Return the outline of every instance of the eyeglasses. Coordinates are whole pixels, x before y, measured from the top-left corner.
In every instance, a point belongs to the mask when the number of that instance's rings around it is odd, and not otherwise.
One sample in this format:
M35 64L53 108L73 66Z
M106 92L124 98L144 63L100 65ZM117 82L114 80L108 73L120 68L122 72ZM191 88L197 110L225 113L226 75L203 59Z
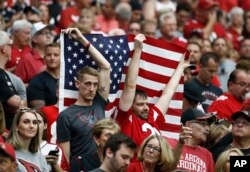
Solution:
M240 87L245 88L250 88L250 83L246 84L248 83L238 82L233 81L233 83L238 84Z
M156 147L150 144L147 144L146 147L148 150L152 150L153 148L153 152L157 152L160 153L161 151L162 150L158 147Z
M202 125L203 126L207 126L208 125L208 121L204 120L192 120L189 122L194 123L196 123Z
M240 123L243 127L249 126L250 124L248 121L242 120L235 120L237 121L234 121L233 120L232 125L236 126L237 124L237 127Z

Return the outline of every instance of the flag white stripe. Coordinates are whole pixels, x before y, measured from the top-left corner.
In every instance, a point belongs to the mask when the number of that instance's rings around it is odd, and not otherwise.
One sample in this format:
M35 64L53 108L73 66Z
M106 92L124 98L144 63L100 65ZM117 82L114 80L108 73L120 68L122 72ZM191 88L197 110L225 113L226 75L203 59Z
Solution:
M58 102L59 106L59 114L64 108L65 110L64 104L64 100L65 94L64 90L65 80L64 81L65 76L64 73L65 75L64 68L65 70L64 54L64 35L65 34L61 33L60 38L61 46L60 53L61 57L60 68L60 78L63 78L59 80L59 98Z
M178 61L176 62L180 61L180 60L183 55L183 54L176 52L175 52L165 49L157 47L144 43L143 44L143 49L142 51L146 53L151 54L155 56L156 55L162 58L169 59L169 60ZM130 50L133 50L134 48L134 43L130 42L129 45Z
M179 137L179 133L173 132L171 132L160 130L162 136L166 136L165 137L178 139Z
M147 69L151 69L150 72L155 73L157 74L171 77L173 74L175 70L176 69L166 67L161 65L159 65L145 61L146 60L140 60L139 66L140 68L145 70L148 71L150 71ZM129 58L128 60L127 67L130 64L131 58Z

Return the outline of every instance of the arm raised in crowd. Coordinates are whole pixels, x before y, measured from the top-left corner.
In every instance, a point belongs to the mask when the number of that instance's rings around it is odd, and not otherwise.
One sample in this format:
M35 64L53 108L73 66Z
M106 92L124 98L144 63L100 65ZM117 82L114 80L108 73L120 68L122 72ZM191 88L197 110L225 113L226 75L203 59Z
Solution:
M169 81L168 83L163 90L162 94L158 101L155 105L162 113L163 114L165 114L167 111L171 100L174 94L179 82L183 72L184 68L188 66L189 62L189 60L184 60L185 58L185 54L184 54L175 71L173 75Z
M134 98L136 89L136 82L139 71L139 64L142 50L143 46L143 41L146 39L144 35L143 34L139 34L135 37L134 46L134 51L133 56L129 65L127 74L126 76L124 89L122 93L121 97L119 101L119 107L122 111L126 111L130 108L131 108Z
M100 52L93 46L88 41L77 28L69 28L65 30L62 31L67 34L68 34L73 38L77 40L82 43L82 44L85 48L85 50L89 53L91 57L96 63L100 70L99 79L98 93L106 100L107 100L109 94L110 86L110 71L111 67L110 64Z

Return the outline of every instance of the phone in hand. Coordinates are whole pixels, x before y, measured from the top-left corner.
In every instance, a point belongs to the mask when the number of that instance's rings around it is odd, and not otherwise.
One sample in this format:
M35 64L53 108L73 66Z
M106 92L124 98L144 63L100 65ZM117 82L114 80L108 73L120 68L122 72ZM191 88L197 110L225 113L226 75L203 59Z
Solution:
M55 149L57 150L52 150L47 154L49 155L58 156L59 150L60 149Z

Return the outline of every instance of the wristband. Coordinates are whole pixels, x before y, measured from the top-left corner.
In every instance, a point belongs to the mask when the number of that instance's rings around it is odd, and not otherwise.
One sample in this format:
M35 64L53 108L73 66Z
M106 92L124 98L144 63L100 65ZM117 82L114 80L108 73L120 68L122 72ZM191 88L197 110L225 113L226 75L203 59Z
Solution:
M88 42L85 47L85 50L88 51L90 46L90 42Z

